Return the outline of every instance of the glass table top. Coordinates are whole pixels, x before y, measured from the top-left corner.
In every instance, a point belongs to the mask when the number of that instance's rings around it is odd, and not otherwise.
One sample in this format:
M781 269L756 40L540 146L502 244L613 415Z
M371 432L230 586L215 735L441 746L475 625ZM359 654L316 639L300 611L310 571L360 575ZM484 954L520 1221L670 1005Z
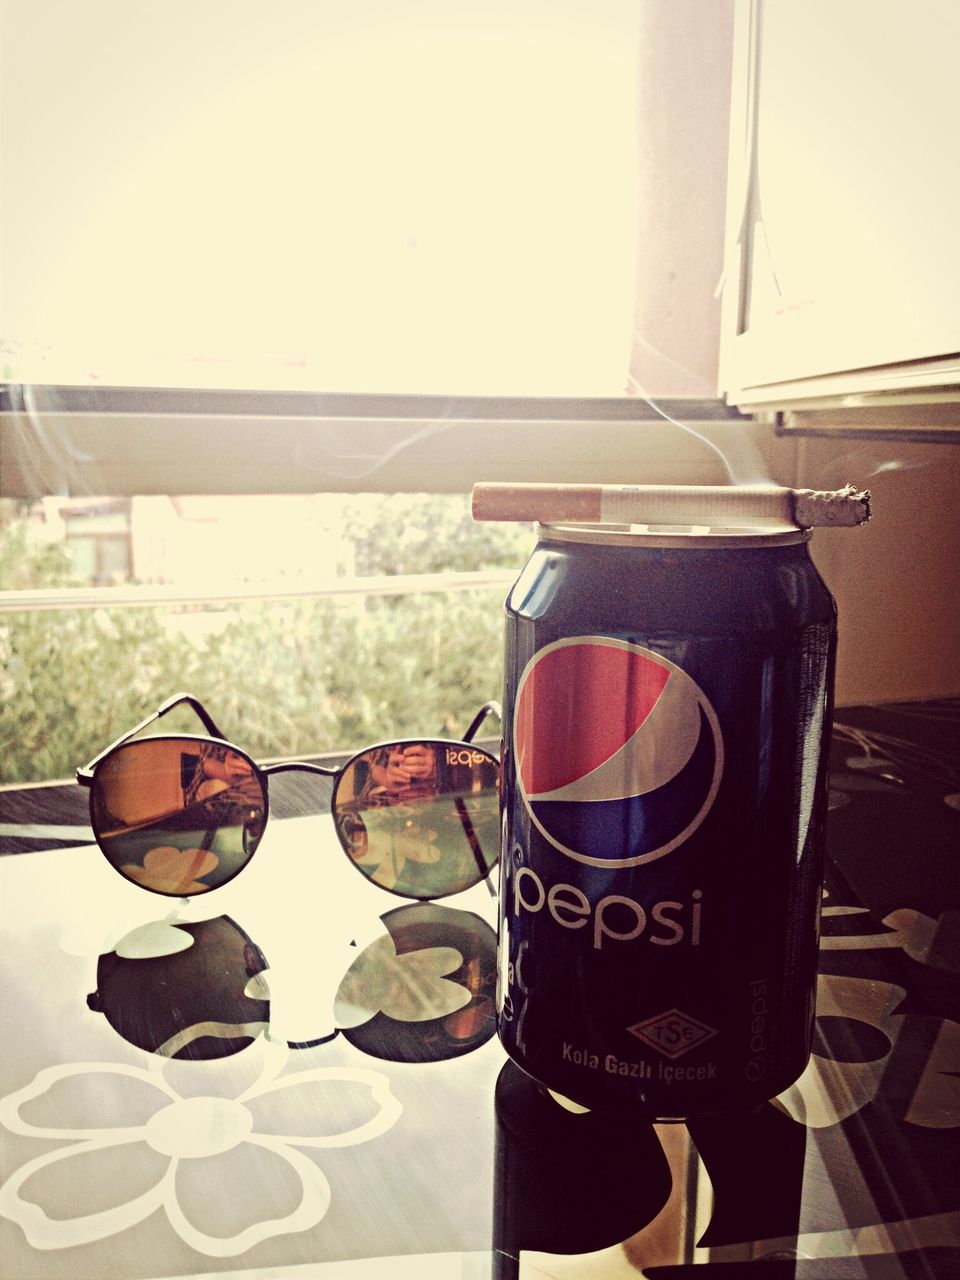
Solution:
M800 1082L758 1110L669 1124L568 1108L508 1062L495 1034L496 902L485 883L438 903L408 903L369 884L350 867L323 811L323 788L292 773L258 853L242 875L211 895L181 903L144 892L115 874L91 841L81 788L69 786L0 791L0 909L3 925L0 1087L0 1273L4 1280L144 1280L205 1275L347 1280L476 1277L711 1279L885 1280L960 1276L960 702L838 710L831 759L831 806L814 1055Z

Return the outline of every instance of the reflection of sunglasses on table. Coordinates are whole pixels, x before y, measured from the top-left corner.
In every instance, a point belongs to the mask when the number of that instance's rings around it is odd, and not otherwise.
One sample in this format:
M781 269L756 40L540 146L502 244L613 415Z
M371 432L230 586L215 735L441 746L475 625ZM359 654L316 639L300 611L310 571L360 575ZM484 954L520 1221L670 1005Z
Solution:
M96 841L112 866L128 879L152 891L173 896L191 896L223 885L242 870L259 846L268 818L268 776L297 769L332 779L331 811L339 840L356 867L373 882L403 897L429 899L459 892L487 878L499 855L499 761L472 740L488 715L500 715L499 703L485 703L460 740L422 738L376 744L352 755L341 768L294 760L262 766L226 740L202 704L189 693L176 695L77 772L77 781L90 789L90 817ZM180 734L137 736L181 703L190 705L210 736Z

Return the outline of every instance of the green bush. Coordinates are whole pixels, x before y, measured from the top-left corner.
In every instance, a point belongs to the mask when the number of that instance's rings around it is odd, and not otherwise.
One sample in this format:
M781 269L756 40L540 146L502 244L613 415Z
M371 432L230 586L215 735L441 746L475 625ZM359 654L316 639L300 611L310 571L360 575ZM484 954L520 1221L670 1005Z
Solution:
M501 696L503 591L497 588L401 597L351 597L218 605L208 610L145 607L0 613L0 745L3 783L64 779L175 691L186 690L201 698L229 739L259 758L353 749L387 737L461 733L483 702ZM473 526L463 498L394 496L346 507L342 517L355 542L358 571L367 574L432 572L521 565L530 541L529 530ZM69 583L65 550L32 540L28 521L17 517L0 529L0 590ZM184 711L163 726L200 731Z
M3 704L0 710L0 745L3 783L66 778L161 700L195 678L196 658L189 646L166 635L160 619L152 609L6 614L0 621L0 650L3 660Z

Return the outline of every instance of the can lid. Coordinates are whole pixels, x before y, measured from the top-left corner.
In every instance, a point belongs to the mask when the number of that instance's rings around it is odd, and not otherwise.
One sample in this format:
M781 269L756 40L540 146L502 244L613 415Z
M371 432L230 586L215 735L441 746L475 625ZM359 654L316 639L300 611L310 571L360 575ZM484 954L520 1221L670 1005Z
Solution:
M722 525L614 524L538 524L536 528L539 539L590 544L682 549L753 548L783 546L809 542L812 531L774 521L764 523L758 522L755 526L730 528Z

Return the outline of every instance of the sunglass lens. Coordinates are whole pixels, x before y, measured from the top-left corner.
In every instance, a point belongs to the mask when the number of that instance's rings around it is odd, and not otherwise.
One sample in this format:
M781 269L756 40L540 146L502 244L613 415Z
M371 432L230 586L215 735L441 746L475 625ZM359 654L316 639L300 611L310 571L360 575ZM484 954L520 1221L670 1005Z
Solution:
M99 765L91 792L91 820L98 844L114 867L129 880L155 892L172 896L192 896L223 884L239 872L255 851L263 832L267 814L265 789L255 765L247 757L221 743L196 739L148 738L121 746Z
M391 743L362 753L348 765L338 781L333 800L333 813L342 845L356 866L378 885L408 898L427 899L457 893L483 880L496 864L499 848L498 761L488 753L470 745L437 741Z

